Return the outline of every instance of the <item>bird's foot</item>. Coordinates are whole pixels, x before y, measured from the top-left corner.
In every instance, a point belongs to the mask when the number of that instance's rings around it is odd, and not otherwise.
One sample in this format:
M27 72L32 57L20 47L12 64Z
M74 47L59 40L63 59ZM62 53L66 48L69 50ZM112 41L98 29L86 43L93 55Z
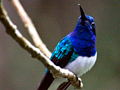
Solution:
M80 90L83 86L83 84L81 78L76 75L76 79L74 83L74 81L70 81L72 82L70 83L76 87L74 89L76 90Z

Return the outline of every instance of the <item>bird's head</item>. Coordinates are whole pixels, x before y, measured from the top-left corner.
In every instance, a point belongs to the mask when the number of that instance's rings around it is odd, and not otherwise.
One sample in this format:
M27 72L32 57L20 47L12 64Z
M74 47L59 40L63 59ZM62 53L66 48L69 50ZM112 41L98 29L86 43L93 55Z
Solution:
M86 15L85 14L80 4L78 4L80 9L80 12L81 16L79 18L77 25L77 29L81 28L79 29L82 31L83 30L88 30L96 36L96 29L94 19L92 16ZM82 28L86 28L87 29L82 29ZM83 32L84 32L85 31L83 31Z

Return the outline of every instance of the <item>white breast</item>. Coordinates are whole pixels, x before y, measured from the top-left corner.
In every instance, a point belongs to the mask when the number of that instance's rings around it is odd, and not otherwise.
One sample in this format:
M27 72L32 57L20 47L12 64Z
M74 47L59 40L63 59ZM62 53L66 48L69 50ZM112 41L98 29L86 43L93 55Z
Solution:
M77 58L75 58L77 59L67 65L65 68L71 71L77 75L81 76L81 75L85 73L92 68L95 63L95 62L97 58L97 51L95 55L95 56L88 57L84 57L80 56Z

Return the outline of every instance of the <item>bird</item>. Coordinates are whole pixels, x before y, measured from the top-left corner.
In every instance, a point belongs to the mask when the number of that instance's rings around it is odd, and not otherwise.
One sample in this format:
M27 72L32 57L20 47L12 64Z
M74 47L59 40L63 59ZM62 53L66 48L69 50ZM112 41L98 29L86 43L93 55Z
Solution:
M81 14L79 18L76 26L74 30L66 36L58 43L53 52L50 59L54 64L61 67L62 68L67 69L72 72L79 77L81 76L91 69L94 65L96 61L97 57L96 40L96 29L95 22L93 17L85 14L83 10L83 9L79 3L78 6L79 4L80 14ZM69 87L70 83L71 82L66 79L61 77L55 78L54 78L49 70L47 70L44 75L43 80L42 78L41 82L38 87L37 90L65 90Z

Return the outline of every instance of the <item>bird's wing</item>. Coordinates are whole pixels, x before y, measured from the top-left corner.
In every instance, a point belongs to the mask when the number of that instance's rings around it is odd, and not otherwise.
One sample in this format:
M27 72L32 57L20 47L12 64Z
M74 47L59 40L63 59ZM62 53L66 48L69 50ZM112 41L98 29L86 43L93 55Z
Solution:
M52 54L51 58L50 58L53 63L54 61L54 65L55 63L56 65L61 67L62 68L66 66L71 58L71 57L73 53L74 52L72 43L69 37L66 36L66 37L61 40L56 47L53 53ZM49 72L51 71L47 71L44 76L39 86L38 90L47 90L53 81L54 79L51 73Z

